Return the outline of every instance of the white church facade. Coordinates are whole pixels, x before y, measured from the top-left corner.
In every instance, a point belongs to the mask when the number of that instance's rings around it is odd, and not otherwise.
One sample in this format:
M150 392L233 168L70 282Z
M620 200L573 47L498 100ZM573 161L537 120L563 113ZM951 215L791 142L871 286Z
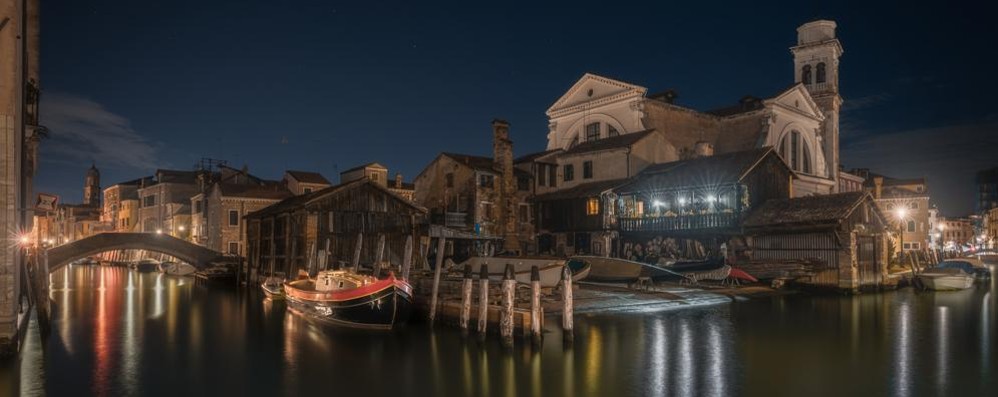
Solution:
M799 26L797 46L791 47L794 65L794 84L768 98L743 97L735 106L707 111L694 110L674 104L675 95L672 91L648 95L648 88L593 74L585 74L546 111L549 121L547 152L534 160L551 166L535 166L535 180L555 180L563 183L536 187L538 195L563 190L585 182L597 182L632 177L643 166L680 160L713 153L721 154L771 146L795 173L793 197L832 193L838 191L839 149L839 112L842 102L838 89L838 63L843 51L835 35L836 22L821 20ZM643 152L634 164L621 165L618 160L600 162L578 159L580 152L592 153L601 147ZM583 166L590 177L584 180L575 176ZM648 138L627 139L629 134L652 135Z

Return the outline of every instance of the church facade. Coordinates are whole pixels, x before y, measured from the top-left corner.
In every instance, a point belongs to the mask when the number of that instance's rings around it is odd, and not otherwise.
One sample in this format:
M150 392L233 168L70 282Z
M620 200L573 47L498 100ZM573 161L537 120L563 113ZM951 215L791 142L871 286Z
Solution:
M711 147L717 155L769 146L774 148L797 176L793 183L793 196L834 193L838 190L837 176L839 168L839 113L842 102L838 89L838 63L843 51L835 35L836 22L820 20L799 26L797 45L791 47L794 67L794 84L767 98L743 97L738 104L725 108L703 111L682 107L675 103L676 94L671 91L650 95L645 87L593 74L586 74L547 110L549 128L547 149L557 158L559 152L570 152L577 146L604 139L655 130L665 138L654 157L659 163L695 157L697 146ZM563 180L562 169L557 176Z

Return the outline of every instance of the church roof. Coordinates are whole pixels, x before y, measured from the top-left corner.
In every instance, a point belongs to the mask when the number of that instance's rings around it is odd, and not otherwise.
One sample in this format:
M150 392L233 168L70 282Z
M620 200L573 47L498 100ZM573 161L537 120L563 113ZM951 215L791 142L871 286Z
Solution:
M564 154L574 154L591 152L629 147L654 132L653 128L647 130L631 133L622 134L615 137L604 138L593 141L582 142L568 149Z

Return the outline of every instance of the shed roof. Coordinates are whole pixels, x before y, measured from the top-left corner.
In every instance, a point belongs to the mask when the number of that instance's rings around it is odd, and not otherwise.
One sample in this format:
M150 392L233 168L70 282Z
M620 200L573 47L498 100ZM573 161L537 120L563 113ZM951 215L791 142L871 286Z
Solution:
M672 162L652 165L643 170L634 181L617 189L622 193L698 186L709 186L729 184L738 182L743 178L768 155L776 155L770 147L760 148Z
M544 194L541 194L534 197L534 201L546 201L584 198L597 196L603 192L617 187L626 183L630 180L625 178L619 179L581 184L570 188Z
M285 172L299 182L305 183L320 184L324 184L329 185L330 183L324 176L317 172L302 171L292 170L288 170Z
M757 228L769 226L810 226L836 224L847 217L865 200L873 200L868 192L852 192L785 199L770 199L754 210L746 219L743 225L747 228Z
M622 134L614 137L604 138L592 141L582 142L568 149L564 154L568 155L572 154L585 153L605 150L609 150L629 147L654 132L654 128L642 131Z

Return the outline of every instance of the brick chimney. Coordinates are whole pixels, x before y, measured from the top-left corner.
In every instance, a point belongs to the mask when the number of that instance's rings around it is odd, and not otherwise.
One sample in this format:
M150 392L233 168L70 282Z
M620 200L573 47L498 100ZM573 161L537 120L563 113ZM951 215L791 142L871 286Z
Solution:
M403 177L401 173L399 172L397 172L395 176L395 187L397 188L401 188L402 186L403 181Z
M874 198L876 199L880 199L881 197L883 181L883 177L881 176L876 176L872 179L874 179Z
M493 158L494 166L499 174L497 205L498 210L497 223L500 227L500 232L505 240L504 249L508 251L520 251L516 222L516 186L514 178L512 147L512 142L509 137L509 123L504 120L496 119L492 121L493 133Z

